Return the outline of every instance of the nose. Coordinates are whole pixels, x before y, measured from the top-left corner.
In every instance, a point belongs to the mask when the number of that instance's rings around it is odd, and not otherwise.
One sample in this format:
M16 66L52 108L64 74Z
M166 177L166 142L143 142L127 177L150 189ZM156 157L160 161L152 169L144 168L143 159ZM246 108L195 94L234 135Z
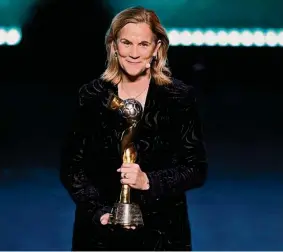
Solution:
M136 46L132 46L130 53L130 55L129 56L134 59L140 58L139 57L138 51Z

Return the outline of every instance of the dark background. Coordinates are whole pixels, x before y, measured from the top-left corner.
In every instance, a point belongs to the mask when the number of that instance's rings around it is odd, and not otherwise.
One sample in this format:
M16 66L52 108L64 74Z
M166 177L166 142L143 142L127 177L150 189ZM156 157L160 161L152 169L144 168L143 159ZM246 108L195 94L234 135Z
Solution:
M0 91L1 114L0 133L1 158L0 163L0 250L70 250L74 206L58 180L59 159L62 140L70 121L76 101L78 88L83 84L99 76L105 68L105 59L104 36L113 16L111 7L100 1L40 1L33 9L34 16L22 27L23 37L22 42L17 46L12 47L0 46ZM283 49L278 47L171 47L169 51L169 63L175 77L197 88L200 112L203 119L209 162L209 175L206 185L202 188L188 192L189 212L193 235L193 245L195 250L283 250L283 220L282 216L283 204L282 113L282 85Z

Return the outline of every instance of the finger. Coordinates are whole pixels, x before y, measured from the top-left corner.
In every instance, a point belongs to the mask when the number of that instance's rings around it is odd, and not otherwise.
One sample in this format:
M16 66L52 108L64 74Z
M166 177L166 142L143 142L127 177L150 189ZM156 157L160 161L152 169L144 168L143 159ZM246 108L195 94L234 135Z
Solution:
M140 188L136 185L138 184L131 183L129 184L128 184L131 188L135 189L139 189Z
M106 225L109 221L109 219L110 215L108 214L104 214L100 219L100 221L102 225Z
M120 165L122 166L118 169L117 170L118 172L122 172L122 170L125 170L130 171L128 170L133 169L132 165L129 164L129 165L124 166L126 165Z
M110 214L108 213L106 213L102 215L101 218L109 218L110 216Z
M125 226L126 229L133 229L133 230L137 228L134 226Z
M121 166L119 169L116 170L119 172L126 172L127 171L128 172L132 169L130 168L126 168Z
M134 168L125 168L121 167L121 168L117 170L118 172L125 173L136 173L138 170Z
M124 172L126 173L121 173L121 178L124 179L128 179L137 180L137 173L131 172Z
M106 225L108 222L108 218L106 217L102 217L100 221L102 225Z
M120 166L123 168L136 168L134 169L140 168L138 164L134 163L124 163Z
M131 174L132 173L127 172L125 173L121 173L121 179L128 179L132 177Z
M122 167L127 168L129 168L133 166L133 163L124 163L120 166Z
M121 183L126 185L135 184L135 180L131 178L132 179L126 178L128 179L124 178L123 178L119 181L121 181Z
M140 169L139 165L135 163L123 163L119 169L117 170L120 170L122 168L130 169L131 168L136 169Z

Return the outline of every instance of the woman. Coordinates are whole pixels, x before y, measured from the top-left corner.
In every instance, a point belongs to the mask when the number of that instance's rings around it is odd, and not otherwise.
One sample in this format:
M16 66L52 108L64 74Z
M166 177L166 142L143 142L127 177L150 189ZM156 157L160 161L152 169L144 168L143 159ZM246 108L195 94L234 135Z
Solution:
M107 68L100 78L82 86L79 92L79 101L78 116L63 153L61 173L61 181L71 196L76 205L76 209L72 250L191 250L190 231L187 215L185 191L194 188L202 186L205 180L207 171L206 155L202 137L201 124L196 109L195 98L192 87L172 78L170 71L166 66L169 41L165 31L154 12L140 7L126 9L115 16L106 37L106 47L108 55L108 63ZM132 164L123 163L119 151L121 135L125 128L125 120L115 111L111 111L107 106L110 92L124 99L134 98L144 107L139 132L135 141L138 152L138 161ZM130 229L119 228L109 224L109 214L120 193L122 183L132 188L131 193L132 200L140 206L144 221L144 228Z

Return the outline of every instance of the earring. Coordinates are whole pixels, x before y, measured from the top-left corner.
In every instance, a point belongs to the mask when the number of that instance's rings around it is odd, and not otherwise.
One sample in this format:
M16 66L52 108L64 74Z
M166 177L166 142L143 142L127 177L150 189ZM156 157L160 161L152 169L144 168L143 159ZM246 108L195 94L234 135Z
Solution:
M118 55L116 50L114 54L116 58Z

